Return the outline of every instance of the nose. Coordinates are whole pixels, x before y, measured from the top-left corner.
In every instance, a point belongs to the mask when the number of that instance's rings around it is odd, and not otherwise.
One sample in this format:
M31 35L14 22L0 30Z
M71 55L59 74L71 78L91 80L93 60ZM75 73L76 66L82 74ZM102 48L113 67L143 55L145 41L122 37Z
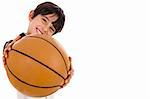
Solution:
M44 34L47 34L48 32L48 27L46 26L44 26L43 29Z
M49 24L43 26L43 30L44 34L51 34L50 28L52 24L53 23L49 23Z

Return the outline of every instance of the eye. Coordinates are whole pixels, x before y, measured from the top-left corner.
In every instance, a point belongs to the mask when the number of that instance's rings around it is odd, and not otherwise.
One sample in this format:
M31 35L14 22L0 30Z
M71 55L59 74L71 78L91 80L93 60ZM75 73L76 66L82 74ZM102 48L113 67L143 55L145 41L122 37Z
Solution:
M45 22L47 22L47 20L43 18L41 19Z
M55 29L51 27L50 26L50 31L51 29L54 33L55 31Z

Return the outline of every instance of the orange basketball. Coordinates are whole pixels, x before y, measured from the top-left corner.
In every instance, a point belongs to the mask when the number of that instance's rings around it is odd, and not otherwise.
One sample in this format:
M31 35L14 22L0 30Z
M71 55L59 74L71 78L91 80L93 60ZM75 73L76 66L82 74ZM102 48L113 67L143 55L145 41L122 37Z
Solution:
M6 64L5 68L7 72L8 77L12 85L19 91L24 94L28 96L31 96L40 97L49 95L55 92L62 87L66 80L68 76L68 73L71 68L70 66L70 62L68 56L65 51L60 44L57 43L55 39L49 36L45 35L40 35L35 34L37 35L29 35L24 37L16 42L12 47L12 49L8 54L9 57L6 60Z

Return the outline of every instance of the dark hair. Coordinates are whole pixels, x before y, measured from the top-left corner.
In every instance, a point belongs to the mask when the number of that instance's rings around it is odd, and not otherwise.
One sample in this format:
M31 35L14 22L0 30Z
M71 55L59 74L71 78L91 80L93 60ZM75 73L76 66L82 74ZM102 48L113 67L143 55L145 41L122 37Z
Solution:
M65 20L65 16L63 11L60 7L55 4L51 2L46 2L39 4L34 11L33 17L31 18L33 18L40 14L42 15L53 14L54 13L58 15L58 19L54 22L52 23L54 27L56 30L54 34L53 35L59 32L61 32L62 29L64 25Z

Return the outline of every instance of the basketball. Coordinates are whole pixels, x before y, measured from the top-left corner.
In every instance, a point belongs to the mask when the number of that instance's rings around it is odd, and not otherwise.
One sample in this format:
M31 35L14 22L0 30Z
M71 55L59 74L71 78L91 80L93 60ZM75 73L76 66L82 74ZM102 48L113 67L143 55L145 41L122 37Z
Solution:
M66 52L60 43L50 36L37 34L35 35L28 35L17 41L12 47L8 54L9 57L6 60L6 64L5 68L10 82L18 91L25 95L33 97L40 97L47 96L54 93L55 92L59 89L62 88L68 76L68 73L71 68L71 64L69 60L68 56Z

